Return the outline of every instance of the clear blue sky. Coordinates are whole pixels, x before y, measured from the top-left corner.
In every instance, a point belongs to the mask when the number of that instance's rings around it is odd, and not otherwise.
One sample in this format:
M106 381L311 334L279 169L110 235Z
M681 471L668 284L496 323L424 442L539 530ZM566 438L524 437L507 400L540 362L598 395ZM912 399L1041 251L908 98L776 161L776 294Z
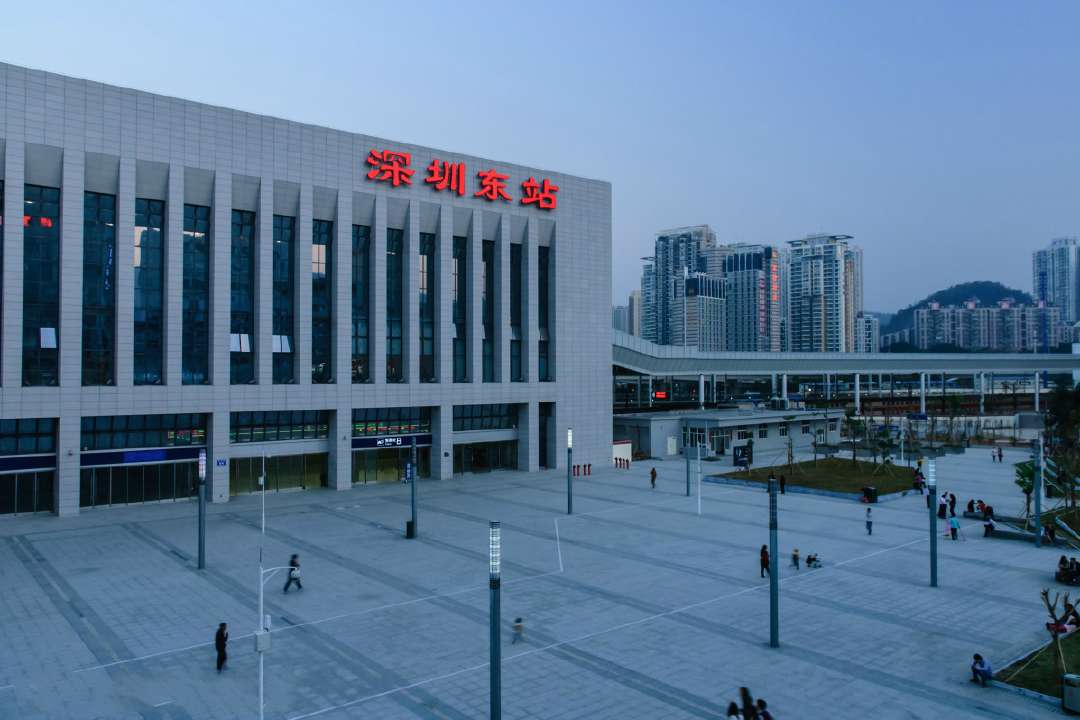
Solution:
M991 279L1030 290L1030 252L1057 235L1080 235L1080 2L940 2L468 3L398 2L386 3L183 3L18 3L5 8L0 60L276 116L556 169L611 181L614 188L614 293L619 303L638 282L640 256L651 252L653 232L664 227L709 222L722 240L779 243L816 231L852 234L865 249L867 309L893 310L934 290L962 280Z

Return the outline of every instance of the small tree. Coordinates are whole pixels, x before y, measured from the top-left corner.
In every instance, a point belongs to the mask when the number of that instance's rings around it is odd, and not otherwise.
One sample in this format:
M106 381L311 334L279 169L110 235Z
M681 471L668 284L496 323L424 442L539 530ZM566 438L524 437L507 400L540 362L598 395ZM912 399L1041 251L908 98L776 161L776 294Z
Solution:
M1025 517L1030 516L1030 510L1032 495L1034 488L1034 467L1032 461L1023 461L1014 465L1015 471L1015 477L1014 481L1025 495Z
M1048 589L1042 589L1041 596L1050 619L1046 626L1051 634L1053 644L1057 652L1053 658L1053 677L1059 677L1067 671L1060 640L1060 629L1063 628L1071 613L1071 606L1069 600L1069 593L1065 593L1063 599L1062 613L1058 614L1058 604L1060 597L1056 592L1052 602L1050 601Z

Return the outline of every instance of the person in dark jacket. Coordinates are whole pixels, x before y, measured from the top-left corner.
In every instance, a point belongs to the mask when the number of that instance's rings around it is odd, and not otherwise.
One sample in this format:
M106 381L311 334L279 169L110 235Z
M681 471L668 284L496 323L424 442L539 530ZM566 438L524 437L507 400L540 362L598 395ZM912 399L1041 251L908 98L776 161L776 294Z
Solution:
M955 509L957 501L955 494L950 493L948 499L949 513L950 517L955 517L956 513Z
M302 585L300 579L300 565L297 554L293 554L290 559L289 564L288 578L284 588L283 592L287 593L292 584L295 583L298 589L302 590Z
M766 545L762 545L760 552L760 577L764 578L770 567L769 551Z
M656 484L657 473L655 467L653 467L650 472L650 478L651 488L655 490Z
M216 663L217 672L220 674L227 661L227 653L226 651L228 638L227 623L221 622L215 635L215 647L217 656Z
M785 475L781 474L779 481L780 494L785 494L786 490L786 479Z

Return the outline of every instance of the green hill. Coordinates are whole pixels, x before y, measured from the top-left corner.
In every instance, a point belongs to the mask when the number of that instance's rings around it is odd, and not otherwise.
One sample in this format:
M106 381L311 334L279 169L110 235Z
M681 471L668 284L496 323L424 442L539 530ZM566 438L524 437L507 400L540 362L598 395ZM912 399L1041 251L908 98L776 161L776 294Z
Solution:
M958 305L972 297L977 298L982 305L991 305L1003 299L1011 297L1019 303L1032 303L1032 298L1028 293L1007 287L1000 283L989 281L973 281L952 286L946 289L935 292L923 299L898 311L881 331L883 333L895 332L913 326L913 310L932 302L937 302L943 305Z

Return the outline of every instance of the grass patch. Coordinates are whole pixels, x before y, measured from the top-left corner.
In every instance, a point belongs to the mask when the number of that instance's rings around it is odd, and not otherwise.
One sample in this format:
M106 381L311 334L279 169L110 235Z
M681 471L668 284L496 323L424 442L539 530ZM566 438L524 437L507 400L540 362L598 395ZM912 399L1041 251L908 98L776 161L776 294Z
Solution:
M880 495L912 489L913 469L904 466L886 465L881 466L865 461L852 462L850 458L829 457L817 460L795 463L790 470L786 464L770 467L754 468L748 473L744 471L734 471L723 474L729 477L765 483L770 473L774 473L777 477L784 474L788 485L847 493L860 493L865 486L876 486Z
M1058 698L1062 697L1061 670L1054 671L1054 657L1058 651L1052 646L1039 649L995 674L995 679L1004 682ZM1080 668L1080 633L1075 632L1063 639L1061 643L1065 661L1065 665L1069 672L1077 672ZM1025 665L1035 653L1039 654L1023 670L1014 675L1014 671Z

